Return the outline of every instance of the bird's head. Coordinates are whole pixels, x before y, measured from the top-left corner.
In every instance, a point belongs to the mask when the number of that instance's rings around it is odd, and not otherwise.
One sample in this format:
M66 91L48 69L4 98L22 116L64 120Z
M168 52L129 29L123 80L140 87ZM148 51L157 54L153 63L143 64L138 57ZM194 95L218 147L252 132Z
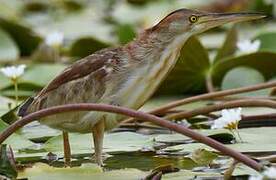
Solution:
M156 25L150 29L152 33L159 34L164 37L169 36L172 38L186 34L190 36L200 33L212 28L231 22L239 22L251 20L258 19L265 17L263 14L255 13L214 13L202 12L193 10L185 9L180 9L173 12L168 15Z

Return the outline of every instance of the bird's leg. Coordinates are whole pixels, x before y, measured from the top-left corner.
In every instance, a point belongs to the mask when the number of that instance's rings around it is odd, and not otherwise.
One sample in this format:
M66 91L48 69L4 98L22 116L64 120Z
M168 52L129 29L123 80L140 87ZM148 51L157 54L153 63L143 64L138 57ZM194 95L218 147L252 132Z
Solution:
M69 140L68 133L69 132L63 131L63 137L64 153L64 161L65 167L71 166L71 152Z
M103 166L102 153L103 146L104 130L105 126L104 128L104 120L100 120L92 129L94 144L94 149L95 153L94 155L96 163L100 166Z

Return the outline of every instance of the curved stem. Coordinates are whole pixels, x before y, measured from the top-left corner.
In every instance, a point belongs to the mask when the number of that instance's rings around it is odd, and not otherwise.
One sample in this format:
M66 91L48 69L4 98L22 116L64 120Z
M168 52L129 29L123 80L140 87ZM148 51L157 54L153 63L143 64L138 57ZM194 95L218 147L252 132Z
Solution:
M0 135L0 144L13 133L20 128L29 123L43 117L59 113L63 113L71 111L88 111L92 110L97 111L103 111L112 113L116 113L145 120L159 125L160 126L165 127L176 132L180 133L193 139L197 141L205 144L221 152L226 155L233 157L233 158L258 171L260 171L262 167L260 164L246 156L241 153L231 149L225 146L221 143L203 135L183 126L178 125L159 117L149 114L122 107L100 104L91 104L93 103L88 104L82 103L84 104L71 104L53 107L41 110L28 115L17 121L4 130Z
M243 107L267 107L276 109L276 103L275 101L267 100L259 100L249 99L247 100L241 100L231 101L213 105L208 106L195 109L196 110L187 111L179 113L177 113L166 116L167 119L190 118L199 115L207 114L211 112L217 111L228 108Z
M272 113L270 114L266 114L256 115L246 116L242 116L242 120L249 121L258 121L263 120L272 119L276 121L276 113Z

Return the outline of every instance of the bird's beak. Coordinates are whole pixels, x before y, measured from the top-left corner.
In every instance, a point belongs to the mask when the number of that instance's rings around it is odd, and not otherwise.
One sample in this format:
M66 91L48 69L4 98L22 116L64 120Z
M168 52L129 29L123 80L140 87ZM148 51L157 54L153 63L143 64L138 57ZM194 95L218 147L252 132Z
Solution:
M208 13L203 15L199 18L199 20L198 24L203 25L205 30L215 27L228 23L233 22L241 22L245 21L252 20L260 19L266 17L264 14L256 13L212 13Z

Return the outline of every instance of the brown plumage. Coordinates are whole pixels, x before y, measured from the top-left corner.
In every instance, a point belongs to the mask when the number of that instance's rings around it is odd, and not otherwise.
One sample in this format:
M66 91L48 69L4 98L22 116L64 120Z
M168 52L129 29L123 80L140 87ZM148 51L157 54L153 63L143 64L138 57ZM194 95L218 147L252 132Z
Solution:
M46 108L58 105L77 103L101 103L122 106L137 109L144 104L147 99L151 96L176 63L181 48L188 38L193 35L228 22L236 21L235 22L259 18L261 15L244 13L232 14L216 14L200 12L186 9L180 9L170 14L152 28L146 30L142 33L134 40L126 45L121 47L102 50L78 61L66 69L54 79L33 98L29 99L19 110L19 115L25 115ZM116 126L123 117L119 115L101 112L67 112L40 119L40 122L54 128L69 132L79 132L84 133L93 132L95 150L96 162L101 165L102 161L101 157L103 136L103 132Z

